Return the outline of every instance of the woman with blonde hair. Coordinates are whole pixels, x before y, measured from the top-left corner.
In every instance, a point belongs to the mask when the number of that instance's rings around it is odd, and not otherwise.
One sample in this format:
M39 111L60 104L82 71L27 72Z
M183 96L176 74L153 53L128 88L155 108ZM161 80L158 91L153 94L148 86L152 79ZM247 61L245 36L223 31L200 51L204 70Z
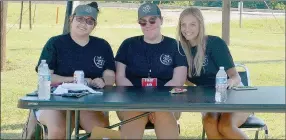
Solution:
M201 12L199 9L192 7L186 9L180 14L177 33L177 37L183 48L186 55L189 66L187 79L191 82L198 86L215 86L215 78L220 66L224 67L228 76L228 88L239 85L241 83L241 79L238 73L235 68L233 60L229 50L225 42L221 38L216 36L206 35L205 32L204 20ZM249 115L249 113L218 113L209 112L205 113L202 113L203 126L206 132L208 139L227 139L231 138L236 139L246 139L248 138L238 127L242 125L245 122Z

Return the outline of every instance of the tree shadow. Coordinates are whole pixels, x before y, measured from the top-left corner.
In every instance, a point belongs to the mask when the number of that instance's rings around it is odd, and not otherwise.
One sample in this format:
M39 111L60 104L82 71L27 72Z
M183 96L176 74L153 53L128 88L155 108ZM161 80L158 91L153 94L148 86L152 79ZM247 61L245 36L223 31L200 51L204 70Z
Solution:
M1 132L1 136L0 139L20 139L21 137L21 133L9 133Z
M11 51L20 51L18 50L27 51L31 51L38 50L42 50L44 48L17 48L13 49L8 49Z

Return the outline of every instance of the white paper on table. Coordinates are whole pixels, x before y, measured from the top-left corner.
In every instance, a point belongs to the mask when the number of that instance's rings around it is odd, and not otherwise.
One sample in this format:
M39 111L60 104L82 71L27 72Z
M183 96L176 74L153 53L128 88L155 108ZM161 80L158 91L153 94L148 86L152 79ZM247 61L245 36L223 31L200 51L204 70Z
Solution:
M53 93L57 95L61 95L65 93L68 93L68 90L75 90L73 91L80 90L88 90L90 93L102 95L104 93L102 92L93 90L93 89L83 84L69 83L64 83L61 85L59 85Z

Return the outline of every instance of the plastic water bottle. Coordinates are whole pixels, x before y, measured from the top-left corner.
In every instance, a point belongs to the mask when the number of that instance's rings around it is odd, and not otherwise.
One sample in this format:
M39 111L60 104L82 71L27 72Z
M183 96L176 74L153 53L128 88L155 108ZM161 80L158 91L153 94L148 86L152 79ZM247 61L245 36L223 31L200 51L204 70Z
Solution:
M220 68L217 74L216 75L216 86L215 101L219 103L222 103L226 101L227 97L227 75L224 69L224 67L220 67Z
M39 91L40 80L41 78L40 74L41 68L42 68L44 63L46 63L46 60L41 60L41 62L39 66L38 67L38 81L37 90Z
M46 64L46 60L41 60L41 63L38 68L38 98L41 100L49 100L50 98L51 90L50 92L51 87L50 89L51 81L51 76L49 68L47 62Z

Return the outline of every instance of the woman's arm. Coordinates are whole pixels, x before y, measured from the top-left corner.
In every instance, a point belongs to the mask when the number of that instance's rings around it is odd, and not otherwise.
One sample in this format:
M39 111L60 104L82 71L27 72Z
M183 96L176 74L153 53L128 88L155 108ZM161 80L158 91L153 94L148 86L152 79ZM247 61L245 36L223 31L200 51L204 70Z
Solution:
M180 67L176 67L174 70L173 74L173 78L164 85L166 86L183 86L186 80L187 74L187 67L185 66L178 66Z
M115 72L112 70L106 69L103 73L103 77L102 78L104 79L105 85L108 85L113 86L113 85L115 82Z
M103 73L103 77L99 78L95 78L90 81L92 82L88 82L89 84L87 85L92 86L98 88L102 88L106 85L113 86L113 85L115 82L115 74L113 70L106 69Z
M54 70L50 70L51 76L51 84L60 84L64 82L66 83L70 83L74 81L74 78L72 77L66 77L55 74L54 75Z
M228 69L226 72L229 77L228 82L227 80L228 86L229 89L233 87L233 86L237 86L240 85L241 79L238 73L235 68L235 67Z
M116 85L119 86L132 86L134 85L130 82L131 81L127 79L125 74L126 66L126 65L122 63L117 61L116 64Z

